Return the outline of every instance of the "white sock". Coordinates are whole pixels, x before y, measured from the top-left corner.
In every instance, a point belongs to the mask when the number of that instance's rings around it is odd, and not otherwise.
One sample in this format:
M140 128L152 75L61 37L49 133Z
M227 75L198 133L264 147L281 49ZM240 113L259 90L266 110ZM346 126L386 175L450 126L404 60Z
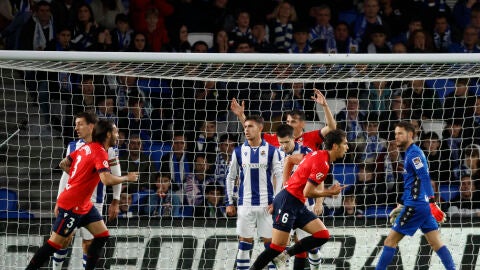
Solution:
M60 249L55 252L52 257L52 269L55 270L61 270L67 254L68 253L68 249Z
M321 256L320 251L317 247L316 249L310 250L308 253L308 258L310 265L312 269L317 269L317 267L320 263L321 261ZM313 268L314 267L316 268Z
M238 270L245 269L249 269L250 267L250 251L253 247L253 244L251 243L240 241L237 255L236 260L236 269Z

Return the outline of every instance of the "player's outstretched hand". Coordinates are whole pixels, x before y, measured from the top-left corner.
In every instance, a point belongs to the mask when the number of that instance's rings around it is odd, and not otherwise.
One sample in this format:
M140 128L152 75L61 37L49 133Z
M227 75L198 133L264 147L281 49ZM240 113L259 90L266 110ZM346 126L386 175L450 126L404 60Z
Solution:
M440 208L436 203L430 203L430 205L431 213L438 223L441 224L445 222L446 220L446 215Z
M392 210L389 214L389 221L392 225L393 224L397 217L400 213L404 207L402 204L398 204L396 208Z
M242 101L242 102L241 106L238 101L234 98L233 98L231 103L230 106L230 110L238 117L239 117L244 114L245 108L245 101Z
M314 89L314 96L311 96L311 99L322 106L326 106L329 104L327 104L325 96L321 93L321 91L315 88Z
M339 183L335 183L335 184L329 187L328 190L331 196L338 195L341 191L347 187L349 186L347 185L340 185Z
M139 177L139 173L137 172L129 172L126 177L127 181L132 182L137 182Z
M226 207L226 212L227 216L232 217L236 215L236 211L235 206L231 205L230 205Z

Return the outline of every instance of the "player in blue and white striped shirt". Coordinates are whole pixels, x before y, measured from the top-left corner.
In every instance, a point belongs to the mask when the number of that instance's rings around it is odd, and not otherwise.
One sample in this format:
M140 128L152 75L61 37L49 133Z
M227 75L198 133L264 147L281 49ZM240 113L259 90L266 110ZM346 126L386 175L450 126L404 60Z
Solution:
M277 129L276 133L280 147L281 154L285 157L296 155L303 158L303 156L313 151L309 148L301 145L297 142L295 142L294 131L293 127L286 124L282 124ZM323 198L307 198L305 204L309 210L313 212L317 215L321 214L323 203ZM311 270L319 269L320 261L320 253L318 249L313 249L308 252L308 256ZM293 269L296 270L305 268L307 257L307 252L303 252L295 256L294 266ZM296 241L300 240L310 235L299 228L295 229ZM295 171L298 166L296 164L291 172Z
M265 244L269 245L272 237L272 222L271 209L274 195L279 192L282 186L282 174L283 170L281 161L282 159L279 150L265 142L261 137L261 133L263 128L263 119L259 116L248 116L244 123L244 132L246 139L245 143L235 148L230 165L226 181L226 186L227 206L226 211L228 216L232 216L238 213L236 231L239 237L239 249L237 255L237 269L249 269L250 265L250 251L253 247L254 232L256 227L258 236L262 237ZM235 208L233 194L234 187L237 176L239 176L237 210ZM275 269L272 263L268 268Z
M92 140L92 134L97 118L93 113L87 112L81 112L75 116L75 130L79 136L79 140L73 141L68 144L66 157L73 152ZM101 214L103 211L103 207L106 191L106 186L100 181L93 193L91 199L94 205ZM122 184L111 186L113 187L113 199L108 211L109 211L108 216L109 220L116 218L119 212L119 203ZM118 158L118 149L111 146L108 150L109 167L110 167L112 175L121 176L121 170ZM80 227L80 233L82 238L83 260L84 268L86 263L86 255L89 247L94 237L85 227ZM67 248L56 251L52 257L52 266L53 270L61 269L68 250ZM68 182L69 176L66 172L63 172L59 185L58 196L63 192ZM57 206L55 206L55 215L58 214Z

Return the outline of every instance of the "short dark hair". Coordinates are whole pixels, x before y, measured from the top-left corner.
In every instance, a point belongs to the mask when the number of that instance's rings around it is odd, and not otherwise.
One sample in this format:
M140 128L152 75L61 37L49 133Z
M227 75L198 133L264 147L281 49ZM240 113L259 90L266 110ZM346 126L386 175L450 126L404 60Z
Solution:
M408 132L413 132L411 133L415 134L415 128L411 122L403 121L402 121L398 123L394 126L397 127L403 128Z
M422 140L438 140L440 139L437 133L435 132L428 132L424 134Z
M293 110L288 112L287 111L287 115L289 115L293 117L298 117L300 120L305 121L306 117L305 119L305 113L303 111L297 110Z
M119 23L117 22L122 22L129 23L129 20L127 15L122 13L120 13L116 15L115 20L115 24Z
M102 143L106 140L108 132L113 132L115 126L113 122L109 120L105 119L100 119L95 125L92 135L92 141L95 142Z
M205 194L207 194L213 191L217 191L221 192L222 196L224 193L224 187L217 182L210 184L205 186Z
M245 121L253 121L257 123L258 124L263 125L264 123L264 118L259 115L250 115L245 118Z
M222 134L219 138L219 143L223 143L227 141L228 140L232 141L236 143L237 141L238 140L236 135L228 133L224 133L226 134Z
M80 112L75 115L75 118L84 118L88 125L89 124L96 124L98 122L98 118L97 117L93 112L89 111L82 111L84 112Z
M293 138L294 136L294 131L293 127L290 126L286 124L280 124L282 125L278 126L276 133L279 138L289 137Z
M338 129L337 129L328 133L325 137L325 148L326 150L330 150L333 148L333 144L337 144L337 145L341 144L346 137L346 132L342 130Z

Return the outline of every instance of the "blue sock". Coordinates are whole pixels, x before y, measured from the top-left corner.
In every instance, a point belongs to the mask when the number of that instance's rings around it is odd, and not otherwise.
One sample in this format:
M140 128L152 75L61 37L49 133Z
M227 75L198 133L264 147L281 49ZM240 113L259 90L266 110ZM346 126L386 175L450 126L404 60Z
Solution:
M83 268L85 269L86 267L87 258L87 254L83 254L82 261Z
M390 247L388 246L384 246L383 251L375 269L378 270L383 270L387 269L387 267L391 262L392 261L396 251L396 248Z
M443 264L447 270L455 270L455 266L450 252L446 246L444 245L438 250L436 252L440 258Z

